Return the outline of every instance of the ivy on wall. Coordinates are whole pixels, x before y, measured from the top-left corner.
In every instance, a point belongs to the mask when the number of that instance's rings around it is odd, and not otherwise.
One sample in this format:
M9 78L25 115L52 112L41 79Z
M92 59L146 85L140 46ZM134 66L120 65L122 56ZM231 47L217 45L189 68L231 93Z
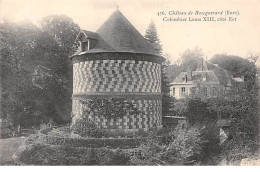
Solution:
M81 102L83 105L85 114L90 114L101 116L107 119L112 119L121 118L126 115L129 114L138 114L142 112L136 108L134 104L129 100L122 98L111 98L109 99L86 99L81 101Z

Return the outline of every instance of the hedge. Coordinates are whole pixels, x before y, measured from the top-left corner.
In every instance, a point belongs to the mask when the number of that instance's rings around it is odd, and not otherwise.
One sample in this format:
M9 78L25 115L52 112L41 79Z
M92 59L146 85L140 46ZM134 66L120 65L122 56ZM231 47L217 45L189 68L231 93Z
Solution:
M120 149L96 148L90 148L74 147L55 145L49 145L41 143L36 143L29 145L21 152L17 156L15 160L16 163L22 165L128 165L130 161L130 158L128 154Z
M40 142L52 145L59 145L76 147L80 147L97 148L103 147L114 148L134 148L139 146L141 142L145 140L145 138L67 138L57 137L46 135L40 135L38 139L36 139Z

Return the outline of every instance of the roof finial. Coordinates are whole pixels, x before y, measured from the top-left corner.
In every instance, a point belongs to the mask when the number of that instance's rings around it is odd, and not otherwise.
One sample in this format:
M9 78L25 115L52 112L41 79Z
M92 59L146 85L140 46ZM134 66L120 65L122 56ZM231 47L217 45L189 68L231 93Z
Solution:
M117 10L119 10L119 8L118 4L114 2L115 5Z

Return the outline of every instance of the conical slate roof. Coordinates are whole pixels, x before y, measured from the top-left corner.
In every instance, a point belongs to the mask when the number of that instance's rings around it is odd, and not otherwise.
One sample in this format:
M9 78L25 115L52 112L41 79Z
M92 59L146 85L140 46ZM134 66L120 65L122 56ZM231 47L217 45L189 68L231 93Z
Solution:
M116 10L108 19L96 32L98 34L116 51L121 52L136 52L141 53L156 54L155 50L147 41L136 29L119 10Z

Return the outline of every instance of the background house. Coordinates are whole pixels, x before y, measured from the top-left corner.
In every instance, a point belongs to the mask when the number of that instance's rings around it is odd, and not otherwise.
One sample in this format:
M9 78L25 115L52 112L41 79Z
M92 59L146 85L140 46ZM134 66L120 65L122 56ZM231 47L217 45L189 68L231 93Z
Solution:
M198 59L196 63L197 63L196 70L191 67L195 65L190 65L187 70L186 72L181 72L171 83L171 88L170 95L176 98L177 99L184 98L188 96L198 96L202 98L206 98L222 96L226 96L230 94L232 84L231 83L231 78L227 71L217 65L207 62L202 59Z

